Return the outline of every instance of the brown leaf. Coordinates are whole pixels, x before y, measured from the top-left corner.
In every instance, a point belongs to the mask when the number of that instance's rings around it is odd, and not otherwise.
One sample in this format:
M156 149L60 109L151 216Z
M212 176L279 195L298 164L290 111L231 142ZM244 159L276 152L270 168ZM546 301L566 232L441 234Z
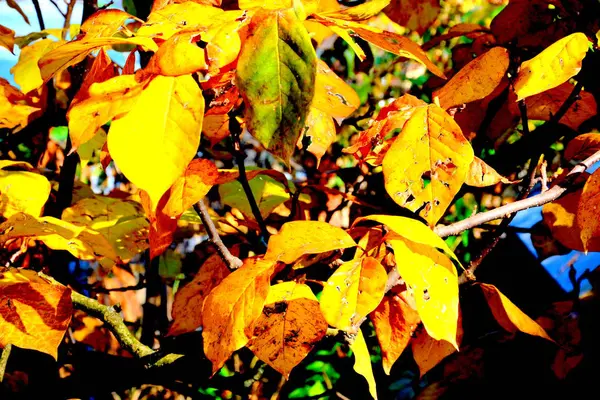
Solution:
M584 246L581 239L581 230L576 221L576 217L582 191L581 190L571 193L569 193L555 201L544 205L542 209L542 213L544 222L549 228L553 237L566 247L573 250L584 251Z
M15 33L13 30L2 25L0 25L0 47L2 47L13 53L13 50L15 42Z
M586 133L578 136L571 140L568 144L564 154L565 159L568 160L578 161L586 159L595 153L600 149L600 133Z
M441 9L439 0L393 0L384 10L387 16L393 21L411 30L415 30L421 35L425 32L430 25L435 21Z
M598 210L600 206L600 170L596 170L588 179L583 188L577 208L577 217L576 215L577 226L580 230L580 236L585 252L592 251L600 251L600 220L598 217Z
M22 270L2 268L0 272L0 347L4 347L10 343L20 347L40 351L57 358L57 350L70 323L73 310L70 289L58 284L51 283L40 277L33 270Z

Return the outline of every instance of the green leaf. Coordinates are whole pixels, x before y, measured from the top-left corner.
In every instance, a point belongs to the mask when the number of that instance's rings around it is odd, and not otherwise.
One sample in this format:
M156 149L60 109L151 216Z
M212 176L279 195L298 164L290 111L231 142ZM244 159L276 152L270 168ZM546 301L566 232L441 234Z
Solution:
M282 10L276 11L260 10L252 18L249 28L249 36L239 56L236 82L244 98L247 109L246 120L249 130L262 144L268 150L288 164L304 125L313 96L316 71L316 55L309 36L301 21L296 16L293 10Z

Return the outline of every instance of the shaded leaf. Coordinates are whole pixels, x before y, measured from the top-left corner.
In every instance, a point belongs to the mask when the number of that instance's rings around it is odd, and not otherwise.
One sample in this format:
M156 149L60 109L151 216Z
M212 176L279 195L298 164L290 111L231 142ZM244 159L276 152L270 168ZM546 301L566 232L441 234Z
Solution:
M565 159L575 161L584 160L600 150L600 133L589 133L580 135L572 139L568 144L564 154Z
M400 25L417 32L422 35L427 29L436 19L441 9L439 0L393 0L390 4L384 11L389 18Z
M287 378L293 368L301 362L312 349L325 335L327 331L327 323L321 314L318 300L307 285L294 282L284 282L271 287L262 313L254 325L254 336L248 345L258 358L268 364Z
M600 204L600 171L595 170L586 182L583 188L577 208L576 219L577 225L580 230L581 241L585 252L592 251L600 251L600 220L598 217L598 211Z
M307 31L297 17L293 10L269 11L258 10L249 24L249 35L239 56L236 83L246 103L246 122L249 130L262 144L268 150L288 164L304 125L309 106L313 98L316 72L316 56Z
M316 254L334 250L357 246L353 239L342 229L320 221L292 221L284 224L278 234L271 236L269 240L267 251L265 255L266 260L280 261L287 264L292 263L305 254Z
M2 268L0 275L0 348L12 344L23 348L36 350L48 354L57 359L57 348L61 343L71 320L73 309L71 298L71 290L62 285L49 282L38 276L33 270L22 270Z
M333 273L324 286L320 301L321 310L328 324L334 327L344 330L349 330L359 325L362 319L378 306L383 297L387 280L387 274L384 267L375 258L369 257L354 259L343 264Z
M255 258L247 258L241 267L223 279L221 283L211 291L204 303L203 312L203 326L204 352L213 365L213 374L221 368L225 362L234 352L247 344L252 333L255 321L260 317L269 291L269 283L274 266L274 262Z
M111 156L125 176L137 186L147 191L155 208L166 190L181 176L196 153L199 144L204 110L204 99L199 87L189 74L178 77L169 77L157 76L146 86L127 115L114 121L111 125L107 143Z
M419 329L411 342L413 356L419 368L421 378L433 368L439 364L443 359L457 351L457 347L451 343L445 340L437 340L431 337L425 329ZM456 343L461 344L463 335L461 313L459 312L458 326L456 336Z
M518 100L541 93L552 88L559 86L578 73L581 68L582 61L586 54L589 47L589 43L585 34L578 32L567 36L555 42L533 58L522 63L518 74L514 82L514 90L518 97Z
M51 186L47 178L35 172L30 172L32 169L30 165L25 165L27 171L18 170L14 170L15 167L24 167L18 162L12 162L7 160L0 168L0 215L6 218L18 213L25 213L37 217L41 215L44 206L50 194ZM8 167L12 168L9 170L5 169Z
M490 166L478 157L475 156L471 164L465 180L465 184L476 187L482 187L491 186L501 182L506 184L515 183L509 180L498 173Z
M573 250L584 251L584 246L581 237L581 230L578 225L576 220L580 199L583 192L580 190L565 195L553 202L545 204L542 209L544 223L549 227L553 237L566 247Z
M369 354L368 348L361 330L359 329L353 342L350 347L354 354L355 359L354 366L354 370L365 378L368 384L370 395L376 400L377 396L376 384L373 372L370 355Z

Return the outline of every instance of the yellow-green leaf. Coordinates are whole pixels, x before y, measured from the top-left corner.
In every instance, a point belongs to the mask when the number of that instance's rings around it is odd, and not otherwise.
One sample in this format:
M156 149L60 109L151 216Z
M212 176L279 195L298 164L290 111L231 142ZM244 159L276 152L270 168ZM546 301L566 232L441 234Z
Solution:
M318 300L307 285L294 282L284 282L271 287L261 315L254 325L254 336L247 346L255 353L255 355L287 378L293 368L301 362L312 349L325 335L327 331L327 323L321 314Z
M169 77L157 76L146 86L127 115L114 121L111 125L108 137L108 149L113 159L127 178L148 193L155 208L164 192L181 176L196 153L199 144L204 110L204 100L201 90L190 74L177 77Z
M353 342L350 346L354 354L355 359L354 366L354 370L361 375L367 380L369 391L372 397L377 400L377 394L375 378L374 378L371 360L367 345L361 330L359 330Z
M249 179L249 184L262 216L265 218L278 206L288 200L290 196L286 190L282 183L269 176L261 174ZM234 207L240 210L247 218L254 219L253 213L240 181L235 180L219 185L219 194L224 204Z
M44 206L50 194L51 186L47 178L40 174L28 171L16 170L12 169L8 170L7 167L23 167L17 162L7 162L2 165L0 171L0 215L6 218L18 213L25 213L37 217L41 215Z
M589 46L589 42L585 34L580 32L576 32L561 39L549 46L535 57L522 63L518 75L514 82L514 88L519 100L540 93L558 86L565 82L578 73L581 68L582 61L588 50Z
M385 269L375 258L369 257L354 259L343 264L333 273L324 286L320 300L321 310L329 325L344 330L349 330L359 325L359 322L378 306L383 297L387 280L387 275Z
M246 104L246 122L249 130L262 144L268 150L288 164L302 130L314 92L316 69L316 55L308 34L302 23L297 17L293 10L268 11L259 9L253 16L249 26L249 35L239 56L236 81Z
M339 249L347 248L355 246L356 244L349 234L342 229L320 221L293 221L284 224L278 234L271 236L264 259L283 262L287 264L292 263L302 256L308 254L317 254Z

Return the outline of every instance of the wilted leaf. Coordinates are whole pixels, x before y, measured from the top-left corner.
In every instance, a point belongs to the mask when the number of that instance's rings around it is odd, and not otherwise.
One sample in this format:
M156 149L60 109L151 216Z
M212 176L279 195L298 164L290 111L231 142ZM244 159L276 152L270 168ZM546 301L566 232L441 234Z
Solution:
M422 35L426 30L436 19L441 9L439 0L392 0L391 4L387 7L384 11L389 18L395 22L411 30L415 30Z
M230 273L219 254L212 254L202 265L193 280L177 291L174 300L172 311L173 322L169 329L168 336L175 336L194 331L202 326L203 308L204 302L209 293L223 281Z
M181 176L196 153L199 144L204 110L204 99L199 87L190 75L175 77L157 76L146 86L127 115L114 121L111 125L108 138L108 148L113 159L127 178L137 186L147 191L155 208L164 192Z
M582 192L583 191L579 190L568 194L550 203L545 204L542 209L542 213L544 222L549 228L553 237L566 247L573 250L584 251L584 246L581 237L581 230L576 221L576 217Z
M265 257L266 260L280 261L288 264L292 263L305 254L316 254L334 250L352 247L356 245L353 239L342 229L320 221L293 221L284 224L278 234L271 236Z
M359 329L353 342L350 347L354 354L355 359L354 366L355 371L366 379L369 387L369 391L372 397L377 400L377 394L375 378L374 378L372 366L368 348L361 330Z
M18 213L25 213L37 217L41 215L44 206L50 194L51 186L46 177L37 173L12 169L18 167L24 167L20 163L7 161L0 168L0 215L6 218ZM32 170L31 166L27 164L26 169ZM8 167L12 168L9 170L5 169Z
M213 364L213 373L219 370L232 353L247 344L252 333L254 324L261 314L269 291L269 282L274 266L274 261L247 258L241 267L223 279L221 283L211 291L204 303L202 314L203 325L204 353Z
M0 47L3 47L12 53L13 53L13 50L15 42L15 33L13 30L2 25L0 25Z
M327 323L321 314L318 300L307 285L294 282L284 282L271 287L261 315L254 325L254 336L248 345L258 358L264 361L287 378L294 367L299 364L319 341L325 336L327 329Z
M323 61L319 60L317 64L317 73L315 83L315 93L311 106L332 117L340 121L354 112L360 104L360 99L354 90L343 80L336 75ZM306 125L309 125L307 121Z
M387 275L384 267L375 259L371 257L366 257L361 259L354 259L343 264L333 273L324 286L320 301L322 313L329 325L344 330L349 330L358 325L359 322L378 306L383 297L387 280Z
M404 126L401 133L394 141L383 161L383 171L386 190L396 203L413 211L421 210L420 214L432 226L441 218L465 180L474 156L473 150L456 123L444 110L434 104L417 109Z
M465 180L465 184L476 187L482 187L491 186L501 182L507 184L513 183L513 182L502 176L491 167L478 157L475 156L471 164Z
M388 237L388 241L393 248L398 270L401 277L414 294L417 311L429 335L436 340L446 340L458 348L458 344L456 340L459 310L458 281L456 269L449 258L437 250L426 245L416 243L399 236L393 234Z
M407 346L420 321L419 315L406 301L401 295L394 294L390 296L385 296L379 306L370 315L381 349L383 369L388 376L393 365L400 356ZM403 295L408 295L406 291Z
M577 215L576 219L578 228L579 226L581 240L585 251L600 251L600 220L598 217L598 212L600 205L600 171L596 170L588 179L583 188L577 209Z
M278 206L288 200L290 196L281 182L278 181L269 176L261 174L249 179L249 184L262 216L265 218ZM253 213L241 183L235 180L219 185L219 194L223 203L230 206L238 209L248 218L254 219Z
M269 11L259 10L253 16L249 26L249 35L239 56L236 83L246 103L246 122L249 130L261 143L265 148L288 164L304 125L309 106L313 98L316 72L316 56L307 31L297 17L293 10Z
M163 212L167 215L173 217L178 217L200 200L204 198L215 182L218 175L218 171L215 165L211 161L204 159L195 159L190 162L183 174L173 184L168 192L168 199L164 207Z
M57 358L57 350L70 323L73 310L70 289L59 284L51 283L40 277L33 270L22 270L3 268L0 273L0 347L4 348L9 343L23 348L37 350Z
M421 378L429 371L441 362L443 359L457 351L457 347L451 343L445 340L437 340L431 337L425 329L419 329L411 342L413 356L419 368ZM463 335L461 315L459 311L459 316L456 337L456 342L460 345Z
M552 44L536 56L522 63L518 74L514 82L514 88L519 100L531 96L538 94L558 86L562 84L578 73L581 68L582 61L586 54L589 47L589 43L585 34L577 32L563 38Z
M39 88L44 82L41 76L40 69L38 66L38 60L53 49L63 44L65 42L59 42L48 39L43 39L21 49L18 62L12 67L10 71L13 75L16 83L20 86L21 90L26 93Z
M433 97L438 97L441 107L445 109L482 99L491 94L500 83L504 77L509 65L510 58L507 50L502 47L495 47L473 60L465 66L447 83L439 90L433 93Z
M565 159L577 161L586 159L595 153L600 150L600 133L589 133L580 135L572 139L568 144L564 154Z
M86 38L93 38L110 37L119 31L128 19L133 19L134 17L126 12L118 9L105 9L96 12L86 19L81 26L81 31L85 33Z
M494 317L502 328L509 332L516 332L517 330L528 334L541 337L551 341L553 341L540 326L533 320L525 314L498 290L495 286L487 284L478 283L486 299Z

